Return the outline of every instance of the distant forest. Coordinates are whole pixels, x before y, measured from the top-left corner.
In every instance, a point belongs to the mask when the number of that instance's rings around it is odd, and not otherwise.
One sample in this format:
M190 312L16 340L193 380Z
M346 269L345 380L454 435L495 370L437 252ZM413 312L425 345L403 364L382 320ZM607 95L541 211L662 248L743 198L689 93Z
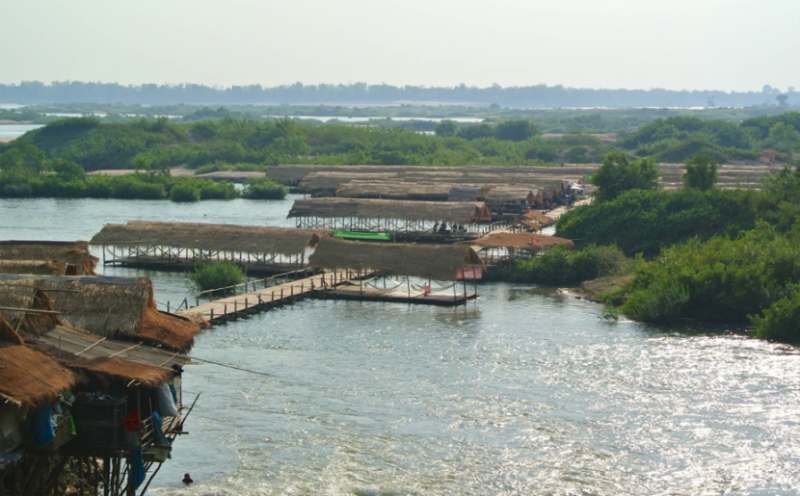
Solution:
M498 85L482 88L463 85L448 87L369 85L365 83L305 85L301 83L272 87L253 85L218 88L195 84L125 86L120 84L70 81L46 84L38 81L26 81L19 84L0 84L0 103L15 104L39 104L78 103L163 105L178 104L214 105L279 104L369 104L432 103L497 106L513 108L612 107L793 107L800 106L800 92L790 87L785 93L766 84L760 92L682 91L659 89L644 90L572 88L542 85L518 87L502 87Z

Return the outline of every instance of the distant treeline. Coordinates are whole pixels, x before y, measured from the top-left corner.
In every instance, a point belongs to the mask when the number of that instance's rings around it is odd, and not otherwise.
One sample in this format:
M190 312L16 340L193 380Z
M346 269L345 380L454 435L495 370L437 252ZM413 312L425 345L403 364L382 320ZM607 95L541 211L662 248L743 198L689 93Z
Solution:
M183 103L210 105L237 104L310 104L363 103L380 104L402 102L439 102L451 104L493 105L518 108L567 107L703 107L726 106L791 106L800 104L800 93L791 88L786 93L767 85L759 92L729 92L709 90L696 91L569 88L560 85L552 86L543 85L512 87L492 86L483 88L463 85L448 87L369 85L365 83L305 85L301 83L271 87L253 85L218 88L195 84L159 85L154 84L132 85L73 81L45 83L37 81L25 81L18 84L0 84L0 103L35 104L85 102L160 105Z

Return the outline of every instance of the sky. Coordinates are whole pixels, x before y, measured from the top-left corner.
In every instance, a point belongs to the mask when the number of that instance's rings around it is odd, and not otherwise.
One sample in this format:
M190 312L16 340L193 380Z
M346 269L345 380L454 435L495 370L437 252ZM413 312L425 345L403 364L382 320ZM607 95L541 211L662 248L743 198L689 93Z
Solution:
M541 84L583 88L662 88L676 90L760 91L767 84L785 91L790 87L800 90L800 0L215 0L0 0L0 83L15 84L24 81L90 81L129 84L164 84L195 83L213 86L342 83L442 86L525 86Z

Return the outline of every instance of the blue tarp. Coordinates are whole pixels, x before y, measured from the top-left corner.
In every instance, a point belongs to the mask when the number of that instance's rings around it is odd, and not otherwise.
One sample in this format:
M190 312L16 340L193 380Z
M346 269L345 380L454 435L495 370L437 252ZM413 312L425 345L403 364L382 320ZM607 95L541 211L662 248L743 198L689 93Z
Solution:
M141 446L136 446L132 454L130 480L135 490L144 482L146 474L144 467L143 454Z
M52 442L55 437L54 428L52 421L52 417L50 404L48 403L41 408L32 416L31 422L31 428L37 449L40 449Z

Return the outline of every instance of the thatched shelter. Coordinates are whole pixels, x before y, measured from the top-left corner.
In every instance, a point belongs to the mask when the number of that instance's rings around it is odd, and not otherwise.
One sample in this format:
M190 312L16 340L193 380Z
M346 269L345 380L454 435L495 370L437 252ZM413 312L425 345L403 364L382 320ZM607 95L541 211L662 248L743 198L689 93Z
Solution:
M88 242L84 241L67 242L51 241L0 241L0 260L43 260L59 262L75 266L80 274L93 275L98 258L91 255Z
M316 267L333 270L338 269L371 270L390 275L399 275L442 280L455 280L459 270L466 265L480 265L480 260L472 249L464 245L433 245L389 243L369 243L346 241L333 238L328 238L322 241L310 258L309 263Z
M200 331L199 325L185 318L158 311L153 300L152 282L146 278L44 276L33 278L26 276L0 275L0 291L17 285L16 291L21 292L33 290L40 294L44 293L55 311L59 312L58 319L64 323L104 337L152 344L181 352L191 349L196 334ZM31 304L35 303L32 296Z
M487 223L491 221L491 213L484 203L472 202L435 202L365 199L333 198L319 198L304 200L296 200L288 216L297 219L298 227L320 227L369 231L429 231L433 224L441 221L464 225L467 230L476 224L483 222Z
M259 226L137 221L131 221L125 224L108 224L92 238L92 243L104 245L103 254L104 264L124 265L179 269L191 269L197 263L208 260L224 260L233 261L245 267L250 273L263 272L284 272L304 267L306 249L314 246L328 231Z
M157 246L227 252L268 253L290 255L301 253L308 247L316 244L324 233L317 231L275 227L239 225L165 222L137 221L130 221L125 224L106 224L101 231L92 238L92 244L111 245L124 245Z
M491 206L507 204L527 204L531 205L541 203L543 196L541 190L533 188L523 187L510 185L508 186L499 186L489 189L484 196L484 201Z
M555 222L555 220L546 215L536 211L529 211L520 215L510 226L510 230L513 232L540 231L545 227L552 226Z
M77 267L73 265L55 261L47 260L0 260L0 274L26 274L49 275L77 275Z
M46 334L35 337L31 342L36 349L55 357L65 366L111 378L119 378L127 381L134 380L152 387L169 380L174 376L173 365L184 365L191 360L186 356L145 345L109 339L70 326L60 325Z
M11 340L3 338L15 332L6 320L0 317L0 400L4 400L20 406L27 406L36 407L56 398L61 393L68 390L75 385L75 377L71 372L59 365L56 361L44 354L28 348L20 343L17 339Z
M362 198L385 199L420 201L448 201L450 197L450 192L452 185L440 183L425 183L390 181L376 181L354 180L341 185L336 191L335 196L346 198Z
M558 237L527 233L494 232L482 238L467 243L485 248L492 247L505 248L535 252L541 251L556 246L564 246L568 248L573 248L575 244L571 240Z

